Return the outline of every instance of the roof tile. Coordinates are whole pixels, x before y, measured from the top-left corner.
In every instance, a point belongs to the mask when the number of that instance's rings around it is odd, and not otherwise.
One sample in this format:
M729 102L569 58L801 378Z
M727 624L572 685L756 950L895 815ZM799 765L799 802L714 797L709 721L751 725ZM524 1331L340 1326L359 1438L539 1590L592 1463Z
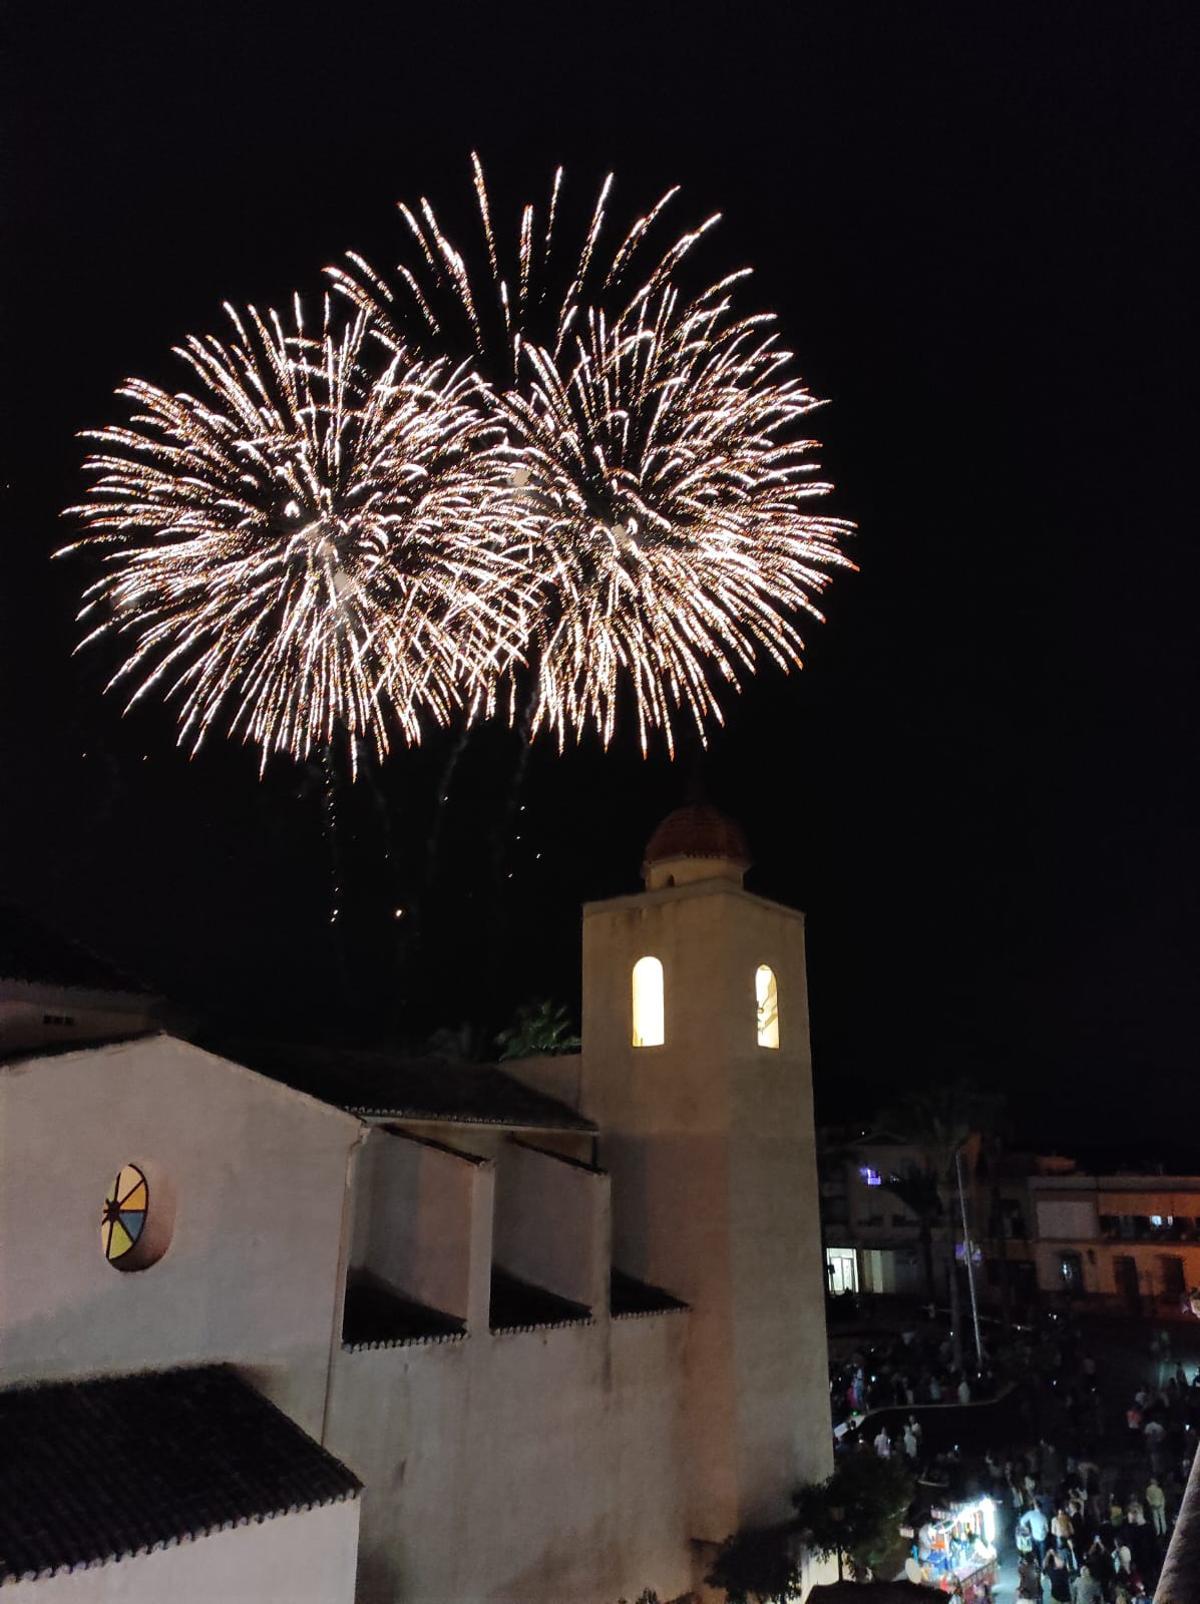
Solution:
M355 1476L284 1414L227 1368L203 1367L86 1381L52 1383L0 1391L0 1581L99 1564L230 1527L357 1496L361 1485Z

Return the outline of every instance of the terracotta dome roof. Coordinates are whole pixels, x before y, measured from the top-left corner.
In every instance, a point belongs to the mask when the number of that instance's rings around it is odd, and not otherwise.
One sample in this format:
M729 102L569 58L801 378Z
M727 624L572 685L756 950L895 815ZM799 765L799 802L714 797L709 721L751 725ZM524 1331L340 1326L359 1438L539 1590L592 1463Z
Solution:
M676 809L663 820L654 832L646 849L644 862L646 866L669 859L678 858L725 859L747 869L752 859L741 827L708 803L693 803Z

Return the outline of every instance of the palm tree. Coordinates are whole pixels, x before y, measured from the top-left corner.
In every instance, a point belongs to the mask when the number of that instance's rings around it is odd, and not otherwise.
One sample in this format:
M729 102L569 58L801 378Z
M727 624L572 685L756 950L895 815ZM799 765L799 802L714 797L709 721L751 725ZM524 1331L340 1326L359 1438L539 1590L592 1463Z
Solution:
M881 1177L883 1186L897 1198L917 1219L921 1252L925 1278L927 1301L933 1306L936 1301L936 1286L933 1253L933 1231L944 1215L941 1193L937 1179L930 1170L911 1165L902 1173L885 1174Z
M942 1212L950 1225L946 1235L951 1334L956 1368L962 1368L961 1306L955 1255L957 1232L953 1227L955 1174L958 1158L974 1131L987 1126L996 1116L999 1101L994 1095L983 1092L965 1077L956 1081L940 1083L927 1090L910 1094L905 1101L879 1115L878 1126L919 1149L925 1160L923 1167L936 1189Z
M998 1243L1001 1263L999 1284L1001 1315L1004 1331L1012 1331L1012 1289L1009 1276L1008 1223L1005 1219L1000 1188L1003 1159L1007 1144L1012 1139L1012 1120L998 1097L990 1116L980 1130L980 1151L981 1167L987 1177L991 1226L989 1233Z

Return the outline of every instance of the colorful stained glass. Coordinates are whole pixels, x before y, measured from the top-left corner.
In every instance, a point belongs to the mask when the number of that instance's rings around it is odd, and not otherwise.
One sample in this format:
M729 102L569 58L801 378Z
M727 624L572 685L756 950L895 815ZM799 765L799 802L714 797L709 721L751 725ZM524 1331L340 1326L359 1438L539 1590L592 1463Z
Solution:
M126 1164L118 1173L114 1185L105 1201L101 1229L102 1248L109 1262L116 1264L134 1249L142 1235L148 1209L149 1191L145 1176L136 1165Z

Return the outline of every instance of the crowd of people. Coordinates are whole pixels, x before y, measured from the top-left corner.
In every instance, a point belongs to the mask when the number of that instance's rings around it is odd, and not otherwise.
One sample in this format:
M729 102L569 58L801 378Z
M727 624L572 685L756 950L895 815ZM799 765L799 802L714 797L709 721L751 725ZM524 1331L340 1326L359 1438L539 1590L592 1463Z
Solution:
M1084 1345L1077 1330L1066 1325L1056 1346L1058 1360L1049 1379L1058 1396L1057 1427L1064 1446L1061 1451L1045 1438L1012 1460L988 1455L987 1470L996 1496L1011 1504L1018 1554L1018 1598L1064 1604L1138 1604L1151 1598L1186 1484L1200 1424L1200 1370L1191 1376L1172 1356L1168 1332L1154 1332L1141 1378L1126 1398L1104 1383L1094 1355Z
M964 1404L992 1399L1006 1379L1007 1366L990 1362L970 1373L955 1363L954 1346L945 1331L908 1329L898 1335L882 1334L860 1339L850 1357L830 1367L831 1414L836 1427L853 1417L876 1410L934 1404Z
M1018 1551L1017 1596L1020 1600L1056 1601L1060 1604L1145 1604L1160 1570L1169 1530L1182 1493L1182 1481L1167 1475L1162 1481L1144 1465L1123 1456L1120 1461L1071 1455L1060 1458L1053 1446L1044 1443L1004 1467L1003 1475L1014 1513L1014 1539Z
M937 1328L862 1341L851 1357L831 1368L831 1388L842 1445L884 1456L903 1455L927 1504L988 1493L1001 1513L1002 1540L1010 1559L1015 1544L1017 1599L1056 1604L1146 1604L1151 1599L1200 1435L1200 1368L1192 1373L1174 1356L1168 1332L1156 1330L1143 1357L1125 1346L1118 1354L1094 1343L1080 1324L1061 1316L995 1344L996 1356L980 1375L954 1369L954 1348ZM965 1455L948 1438L968 1435L959 1425L967 1416L922 1408L929 1403L972 1403L994 1398L1019 1379L1009 1396L1019 1407L988 1412L1008 1440ZM854 1428L859 1412L891 1410Z

